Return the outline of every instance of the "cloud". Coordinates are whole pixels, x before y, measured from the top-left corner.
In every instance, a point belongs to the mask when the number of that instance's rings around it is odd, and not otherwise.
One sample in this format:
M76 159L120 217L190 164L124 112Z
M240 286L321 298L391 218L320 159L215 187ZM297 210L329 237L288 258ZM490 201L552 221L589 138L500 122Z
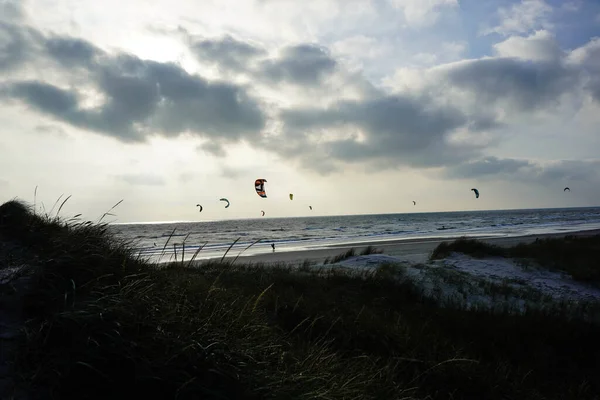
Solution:
M29 51L30 43L30 32L25 29L21 29L18 25L0 20L0 72L7 72L26 62L30 57Z
M222 177L229 179L234 179L244 175L246 173L246 169L244 168L237 168L226 166L221 166L219 175Z
M424 167L457 166L453 171L456 177L468 174L468 168L493 170L501 167L505 169L528 167L525 162L484 158L483 148L496 141L489 133L504 125L500 118L508 119L514 113L525 115L531 111L552 109L558 103L562 95L575 92L580 86L582 69L578 65L565 63L565 55L549 32L543 30L524 37L511 37L495 46L497 56L457 62L423 70L424 82L410 90L391 94L376 90L367 96L354 100L336 99L327 106L289 107L281 110L276 117L284 127L276 134L265 136L257 143L287 159L294 159L304 167L325 174L340 170L344 164L363 164L376 169L396 168L400 166ZM326 77L337 64L329 52L310 46L287 48L270 65L295 65L284 69L287 73L271 73L272 79L293 82L304 82L305 86L314 85L323 79L316 71L321 70ZM304 56L310 61L303 65L326 67L322 68L297 68ZM211 144L206 150L212 149L218 153L221 147ZM454 46L457 53L462 51L464 46ZM263 73L269 69L257 67ZM325 60L322 64L311 60ZM256 65L265 67L259 61Z
M419 65L427 66L451 62L460 59L461 57L467 49L467 42L446 42L441 45L438 51L434 53L419 53L412 57Z
M322 47L311 44L301 44L284 48L279 57L272 60L267 60L261 63L259 74L269 81L276 82L287 82L302 85L318 85L325 77L333 72L337 63L330 55L328 50Z
M24 18L23 4L22 0L2 0L0 3L0 20L13 21L18 21Z
M300 44L285 46L275 56L270 56L268 51L258 46L234 38L230 35L225 35L219 38L205 39L197 39L188 36L188 41L192 50L199 62L215 64L225 70L246 74L270 84L275 83L286 83L298 85L318 85L329 75L333 73L338 64L326 48L313 44Z
M47 52L51 58L65 68L80 67L94 68L94 63L97 57L104 55L103 51L90 43L84 40L76 38L55 36L51 36L42 41Z
M183 172L178 175L178 182L186 184L192 181L197 177L197 173L193 172Z
M503 35L508 35L517 33L527 33L533 30L545 29L549 29L551 26L548 19L553 10L551 6L547 4L544 0L522 0L521 2L508 7L501 7L498 11L499 24L495 27L485 31L484 34L497 33Z
M462 179L486 177L497 175L512 175L523 168L531 166L530 162L526 160L506 159L500 159L496 157L487 157L480 159L467 161L456 165L449 168L444 171L444 175L450 178Z
M557 61L564 57L565 53L560 47L551 33L545 30L540 30L527 37L513 36L502 42L498 43L493 46L496 53L501 57L512 57L525 60L542 61Z
M531 172L532 177L544 182L571 181L586 182L589 184L596 184L600 183L600 160L561 160L557 161L549 161L536 164Z
M428 26L434 24L438 19L441 13L449 9L458 7L458 0L389 0L391 5L396 8L402 10L407 24L413 26Z
M207 152L208 153L218 157L224 157L226 156L226 152L222 144L212 141L211 142L207 142L202 144L198 146L198 150Z
M319 155L325 162L318 164L311 162L311 166L323 173L335 170L335 162L356 163L368 162L387 168L402 165L431 167L455 162L475 150L467 145L455 146L448 139L448 135L456 129L467 126L471 121L457 109L450 107L436 107L428 97L417 97L394 95L359 101L342 101L329 108L312 108L284 110L281 116L284 125L283 136L268 145L274 150L287 156L309 158ZM325 130L330 133L331 138L324 135ZM338 134L331 136L331 132Z
M247 136L257 135L265 126L265 117L258 99L252 98L244 87L224 81L210 81L198 75L192 75L176 64L155 62L124 53L109 55L84 40L62 37L45 37L40 35L39 39L47 57L62 66L68 74L73 74L72 66L82 67L89 82L89 87L64 87L38 80L3 82L0 88L0 95L9 100L18 100L30 107L59 121L65 122L77 127L105 134L123 141L143 141L150 135L176 136L182 133L188 132L204 137L235 141ZM12 56L13 62L19 62L18 57Z
M486 157L481 159L467 161L447 168L443 171L443 176L454 179L500 179L512 181L520 181L528 183L546 185L569 182L577 182L592 185L600 183L600 160L565 160L545 161L490 157Z
M513 58L482 58L482 59L463 61L443 66L432 70L441 75L440 79L445 79L452 87L468 91L473 97L473 102L480 105L500 105L509 107L511 111L520 113L543 108L555 104L561 95L570 91L577 86L579 76L577 71L554 61L544 61L530 62Z
M569 54L568 61L571 65L582 69L585 74L585 87L592 95L597 102L600 102L600 38L594 38L584 45L574 50Z
M0 100L17 102L58 121L128 142L141 142L154 135L174 137L186 132L204 140L198 149L218 157L226 157L225 144L242 141L272 152L305 168L326 174L354 165L366 166L372 170L404 167L449 168L448 176L499 175L495 171L511 172L534 168L524 161L485 156L486 147L495 142L494 131L505 127L515 115L526 116L533 111L552 109L564 94L577 93L584 81L589 92L600 97L600 81L594 79L600 45L593 41L566 56L549 32L542 30L527 36L513 36L494 46L496 56L457 62L417 71L411 87L387 91L374 85L359 74L344 73L344 67L326 48L308 42L272 49L229 35L211 38L186 36L187 43L199 62L218 64L220 68L253 77L246 86L222 80L210 80L187 71L178 64L145 60L130 54L105 51L85 40L66 36L34 34L24 38L31 48L40 50L37 55L53 62L64 77L48 81L37 79L4 80L0 85ZM268 110L261 99L265 85L284 97L297 92L327 91L334 79L344 88L360 84L366 89L353 97L331 91L326 102L320 97L307 101L271 102ZM466 48L461 41L447 46L454 58ZM79 85L70 84L64 76L84 76L88 83ZM130 181L155 182L150 178L126 176Z
M125 174L121 175L117 175L115 178L122 181L132 185L157 186L161 186L166 184L166 181L161 177L157 175L151 174Z
M389 53L393 50L391 45L381 42L375 38L364 35L354 35L337 41L332 44L331 48L337 55L352 58L375 59Z
M266 51L254 45L237 39L228 34L220 38L195 38L187 37L192 51L201 62L214 63L226 69L236 71L243 71L247 69L249 63L258 58L266 56Z

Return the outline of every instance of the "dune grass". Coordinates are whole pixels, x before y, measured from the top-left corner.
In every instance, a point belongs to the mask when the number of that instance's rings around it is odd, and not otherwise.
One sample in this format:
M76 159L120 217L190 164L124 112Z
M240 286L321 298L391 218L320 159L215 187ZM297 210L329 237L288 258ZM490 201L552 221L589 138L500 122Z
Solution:
M20 202L10 202L0 206L0 236L19 243L27 249L35 274L35 289L27 297L27 319L15 361L20 387L52 398L307 399L456 399L479 398L577 399L594 398L600 391L598 360L600 356L599 326L588 322L564 319L564 309L531 310L523 315L450 307L444 308L409 281L395 278L402 271L388 264L373 272L351 275L332 269L311 273L284 266L265 267L212 261L194 269L183 263L156 266L134 257L130 248L107 233L105 225L35 216Z
M382 251L371 245L369 245L359 252L357 252L355 248L351 248L344 252L332 257L328 257L324 260L324 264L335 264L358 255L362 256L374 254L380 254Z
M600 235L578 237L573 235L562 238L551 238L537 239L531 243L522 243L512 247L502 247L488 244L474 239L460 238L452 242L442 242L432 252L431 259L445 258L453 252L463 253L476 257L497 256L518 259L522 261L531 261L540 266L553 270L568 273L576 280L586 282L600 287Z

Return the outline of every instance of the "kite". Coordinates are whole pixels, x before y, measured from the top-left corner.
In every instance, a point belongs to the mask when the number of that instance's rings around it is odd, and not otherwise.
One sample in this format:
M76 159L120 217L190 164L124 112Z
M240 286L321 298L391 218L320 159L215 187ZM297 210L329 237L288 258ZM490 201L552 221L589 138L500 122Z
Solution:
M470 189L473 191L474 191L476 198L479 198L479 193L478 189L474 188Z
M312 210L312 206L309 206L310 210Z
M417 202L413 201L413 205L416 205L416 203Z
M261 212L263 217L265 214L265 213L262 209Z
M230 206L230 201L229 203L228 199L224 198L221 198L220 201L224 201L228 204L224 207L227 208Z
M293 195L291 192L289 195L290 200L293 200Z
M260 197L265 198L267 197L265 190L264 185L267 181L266 179L256 179L255 182L255 189L257 193Z
M199 212L202 212L203 208L200 204L195 205L198 207L199 207Z
M566 190L570 191L570 188L569 187L565 187L563 191L568 191Z

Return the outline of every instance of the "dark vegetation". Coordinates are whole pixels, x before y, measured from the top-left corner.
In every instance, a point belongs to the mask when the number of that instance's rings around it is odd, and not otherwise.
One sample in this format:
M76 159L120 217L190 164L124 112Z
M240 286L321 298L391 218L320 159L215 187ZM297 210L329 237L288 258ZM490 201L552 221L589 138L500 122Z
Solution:
M360 252L357 253L355 249L351 248L345 252L333 257L328 257L324 260L324 264L335 264L350 258L358 255L363 256L373 254L380 254L381 250L377 249L373 246L369 245Z
M108 236L105 225L53 219L32 215L22 203L10 202L0 206L0 235L26 247L35 276L35 290L26 297L27 319L15 362L19 385L40 398L115 399L402 399L592 399L600 394L600 327L588 322L567 319L557 310L529 311L523 315L439 307L435 301L424 296L422 290L407 281L394 279L393 268L353 277L332 269L321 275L301 273L283 266L270 268L212 262L195 269L179 263L158 268L133 257L128 245Z
M438 259L446 257L452 252L458 252L477 257L495 256L531 260L541 266L554 270L568 273L576 280L587 282L600 287L600 235L580 237L574 236L567 236L563 238L550 238L538 239L534 242L526 244L522 243L512 247L502 247L489 244L476 240L464 238L451 242L443 242L432 252L431 259Z

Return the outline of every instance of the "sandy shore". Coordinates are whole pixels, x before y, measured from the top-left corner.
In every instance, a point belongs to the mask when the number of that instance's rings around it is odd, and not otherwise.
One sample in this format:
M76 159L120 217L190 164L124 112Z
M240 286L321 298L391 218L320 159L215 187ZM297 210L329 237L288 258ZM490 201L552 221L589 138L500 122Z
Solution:
M368 246L372 246L382 250L384 254L396 257L400 259L414 263L426 262L431 253L441 242L453 240L457 238L429 238L427 239L411 239L387 241L379 241L332 245L326 248L295 251L275 251L271 253L245 256L241 254L236 263L298 263L306 260L319 263L330 257L334 257L353 247L358 253ZM513 246L519 243L529 243L534 241L538 238L573 236L587 236L600 234L600 229L572 232L556 233L509 237L478 237L477 239L488 243L505 247ZM236 255L228 256L225 260L232 260Z

